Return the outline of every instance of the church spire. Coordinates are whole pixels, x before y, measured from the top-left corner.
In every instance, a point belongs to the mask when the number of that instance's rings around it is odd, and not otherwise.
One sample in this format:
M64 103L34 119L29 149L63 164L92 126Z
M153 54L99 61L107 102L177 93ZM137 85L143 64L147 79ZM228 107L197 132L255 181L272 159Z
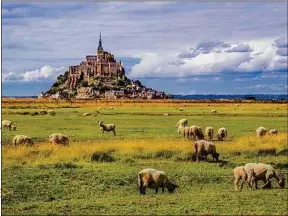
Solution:
M101 37L101 33L100 31L100 36L99 40L98 49L96 50L99 50L103 51L102 42Z

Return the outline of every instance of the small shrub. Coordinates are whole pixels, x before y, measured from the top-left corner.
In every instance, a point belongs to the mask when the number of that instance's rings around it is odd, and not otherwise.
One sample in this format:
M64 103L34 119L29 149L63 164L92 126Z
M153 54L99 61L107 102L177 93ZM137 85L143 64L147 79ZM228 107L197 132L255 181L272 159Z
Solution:
M278 155L286 155L287 157L288 153L288 149L282 149L284 150L280 150L277 154Z
M259 149L257 152L257 156L261 156L272 155L276 156L276 149Z
M241 154L242 153L238 151L234 151L229 154L232 156L240 156Z
M111 162L115 161L115 159L112 155L113 150L111 153L111 149L110 151L102 151L94 152L91 157L91 161L102 162Z

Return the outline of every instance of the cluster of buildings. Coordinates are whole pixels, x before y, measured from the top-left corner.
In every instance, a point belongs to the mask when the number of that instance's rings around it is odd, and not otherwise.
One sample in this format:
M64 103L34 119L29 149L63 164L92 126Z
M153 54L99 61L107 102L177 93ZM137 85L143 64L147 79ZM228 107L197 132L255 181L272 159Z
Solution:
M77 99L86 99L105 98L109 99L120 98L132 98L151 99L155 98L160 99L171 98L171 95L167 95L163 92L161 92L145 87L138 81L130 81L121 86L117 85L117 81L121 80L125 80L125 70L121 62L115 60L114 55L104 50L102 44L101 34L100 32L99 44L95 55L87 55L84 62L83 60L79 65L69 66L68 74L67 74L64 82L60 84L56 82L57 90L55 90L55 82L47 93L39 95L39 97L46 97L58 99L65 99L73 97ZM100 85L98 84L100 79Z

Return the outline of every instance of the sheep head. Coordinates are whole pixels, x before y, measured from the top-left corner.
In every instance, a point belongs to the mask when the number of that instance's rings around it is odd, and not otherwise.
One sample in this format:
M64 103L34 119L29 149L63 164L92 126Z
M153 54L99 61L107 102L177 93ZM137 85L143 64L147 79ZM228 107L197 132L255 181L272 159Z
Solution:
M284 178L280 178L279 182L278 182L280 187L283 188L285 187L285 179Z
M212 155L215 160L218 161L219 159L220 154L216 152L217 153L215 153Z
M179 188L179 186L173 183L169 182L166 186L167 189L169 193L173 193L178 186Z

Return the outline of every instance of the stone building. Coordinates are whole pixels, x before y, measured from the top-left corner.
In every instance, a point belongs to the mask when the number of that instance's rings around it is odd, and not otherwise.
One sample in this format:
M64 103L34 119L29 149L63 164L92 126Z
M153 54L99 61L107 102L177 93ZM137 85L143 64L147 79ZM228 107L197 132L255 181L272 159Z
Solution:
M79 65L73 66L69 66L69 74L67 82L67 86L70 90L76 88L78 81L81 80L87 81L89 83L90 79L97 77L112 77L121 78L125 76L125 70L120 60L118 63L111 53L104 51L102 46L101 31L99 41L98 48L96 54L98 55L90 55L86 56L86 61L82 61Z

